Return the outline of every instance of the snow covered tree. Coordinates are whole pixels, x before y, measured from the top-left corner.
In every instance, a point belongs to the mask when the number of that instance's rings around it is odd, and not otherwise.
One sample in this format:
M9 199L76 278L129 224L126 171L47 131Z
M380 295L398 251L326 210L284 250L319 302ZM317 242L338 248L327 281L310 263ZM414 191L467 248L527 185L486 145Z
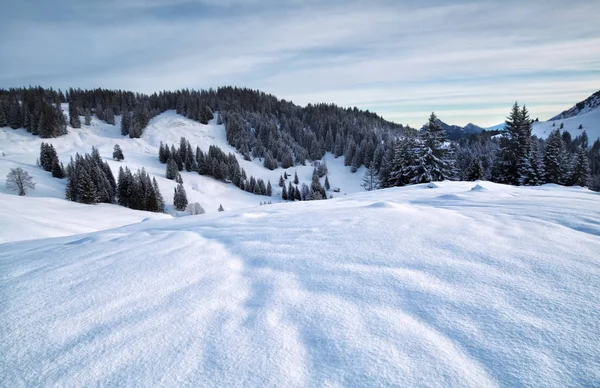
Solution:
M446 141L446 136L443 129L438 123L437 118L433 112L430 116L429 121L425 128L420 135L420 141L416 150L416 164L412 170L414 175L411 179L410 183L425 183L433 181L441 181L453 178L453 162L446 157L448 152L444 145Z
M288 200L288 195L287 190L285 186L285 183L282 188L282 200Z
M124 156L121 147L117 144L115 144L112 155L113 159L117 161L121 161L124 160Z
M57 157L53 159L51 173L52 171L52 176L59 179L63 179L65 177L65 173L63 165L59 162L58 157Z
M52 171L52 166L54 159L58 159L57 153L55 149L52 144L48 144L43 142L42 141L40 149L40 156L39 160L40 162L40 166L46 171Z
M571 184L579 186L584 187L588 186L590 182L590 165L588 157L584 149L580 148L577 153L573 168L571 179Z
M380 185L377 168L376 170L375 165L371 164L364 174L363 179L363 184L361 185L365 190L370 191L379 189Z
M285 182L283 176L280 176L279 182L279 186L282 187L286 186L285 185Z
M78 202L86 204L95 204L101 202L101 197L97 187L94 181L86 168L81 168L79 176L77 182Z
M327 175L325 178L324 186L325 190L330 190L330 185ZM378 180L378 177L377 178Z
M178 184L178 185L174 190L174 204L175 208L179 211L184 211L188 205L188 201L185 189L182 184Z
M543 158L545 170L545 183L565 184L566 179L565 174L565 147L559 130L554 130L549 136L546 143L546 147Z
M474 158L469 166L464 178L467 181L474 181L483 179L484 173L480 158L476 157L477 158Z
M223 212L224 210L223 206L221 205L223 204L220 204L218 210L219 212Z
M129 135L132 125L132 123L131 114L127 111L123 111L121 119L121 133L124 137L125 136Z
M205 211L201 205L197 202L193 203L189 203L186 210L190 215L198 215L205 214Z
M531 168L530 153L531 123L528 112L525 106L521 109L516 101L505 123L505 131L500 141L500 146L494 167L493 173L495 182L515 185L530 181L528 177Z
M299 183L299 179L297 174L297 170L296 172L295 170L294 179L293 183L296 185L300 184Z
M11 168L6 178L6 188L9 190L18 192L18 196L25 196L28 189L35 190L35 184L31 176L24 170L20 167L16 168Z
M69 110L69 119L71 127L76 128L81 128L81 123L78 111L77 104L75 101L71 100L69 103L68 112Z
M152 185L156 198L157 212L164 212L165 210L165 205L163 197L160 191L159 187L155 178L154 177L152 181Z
M419 174L420 163L419 162L419 155L422 151L417 138L411 135L408 135L393 144L396 149L389 153L393 156L392 162L385 160L385 169L389 171L387 174L388 178L383 187L396 187L410 184L415 177Z
M320 162L317 171L319 178L321 178L328 174L328 168L326 162Z
M264 164L263 162L264 167L270 170L273 170L277 168L277 163L273 157L270 151L267 151L266 155L264 159Z
M266 195L268 196L272 196L272 187L270 181L268 181L266 189Z
M91 121L92 117L91 116L91 112L89 108L86 108L84 112L84 124L87 126L91 125Z
M168 162L167 160L166 175L165 173L166 178L172 180L176 180L179 175L179 171L176 163L172 157L169 157Z

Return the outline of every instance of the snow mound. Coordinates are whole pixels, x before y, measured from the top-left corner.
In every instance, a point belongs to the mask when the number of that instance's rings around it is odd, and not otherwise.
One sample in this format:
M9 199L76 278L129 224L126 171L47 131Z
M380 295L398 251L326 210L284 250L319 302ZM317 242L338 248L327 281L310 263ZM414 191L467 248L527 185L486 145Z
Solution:
M432 182L428 182L430 183L427 183L426 187L431 189L433 188L437 188L439 187L436 183Z
M483 192L488 191L488 189L484 187L479 184L477 184L469 190L472 192Z
M470 196L462 201L438 201L439 195L458 195L471 189L472 182L446 182L437 190L408 187L351 195L339 200L263 206L256 210L260 217L248 217L250 209L168 220L156 220L80 236L0 244L0 345L0 374L4 386L459 386L596 386L600 378L600 336L597 298L600 293L600 203L595 192L549 187L537 189L485 183L495 195ZM394 211L371 211L374 204L386 210L389 204L400 204Z
M364 207L371 208L381 209L379 208L388 209L393 209L400 208L401 206L395 203L390 202L386 201L378 201Z

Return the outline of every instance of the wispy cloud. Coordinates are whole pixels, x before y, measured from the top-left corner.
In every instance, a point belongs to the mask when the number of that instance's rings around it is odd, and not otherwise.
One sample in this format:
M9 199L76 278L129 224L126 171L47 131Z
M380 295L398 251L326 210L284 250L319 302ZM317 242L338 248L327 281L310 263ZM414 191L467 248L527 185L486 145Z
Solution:
M484 126L501 121L515 99L528 104L533 115L547 118L600 88L600 26L593 19L600 9L594 2L557 0L521 2L465 1L450 6L444 1L363 1L187 0L133 0L83 3L61 0L54 4L55 12L69 17L58 18L49 11L45 14L22 5L10 5L4 18L0 16L0 49L5 59L0 65L0 86L39 84L58 87L69 86L127 88L145 92L186 87L213 87L226 84L255 87L299 103L326 101L372 109L393 120L418 126L433 109L445 120L462 124L472 120Z

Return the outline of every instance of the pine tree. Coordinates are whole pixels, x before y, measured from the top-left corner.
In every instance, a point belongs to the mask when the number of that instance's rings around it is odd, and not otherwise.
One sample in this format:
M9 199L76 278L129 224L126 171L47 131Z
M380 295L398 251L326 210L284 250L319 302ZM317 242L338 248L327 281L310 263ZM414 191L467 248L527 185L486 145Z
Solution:
M58 157L57 157L53 159L52 166L52 176L59 179L63 179L65 176L64 167L59 162Z
M564 177L565 166L566 162L564 156L565 153L563 140L559 130L554 130L549 136L546 143L546 147L543 158L545 170L545 179L546 183L565 184L565 175Z
M220 204L218 210L219 212L223 212L224 210L223 206Z
M294 177L294 181L293 181L295 185L298 185L299 183L299 179L297 173L297 171L295 171Z
M166 178L172 180L176 180L179 175L179 171L176 163L172 157L169 157L168 162L167 160L166 175L165 173Z
M571 178L571 184L583 187L587 187L589 185L591 176L590 171L590 165L588 157L584 149L580 148L577 153L575 161Z
M292 182L289 182L287 193L287 195L288 199L293 201L295 197L295 190L292 184Z
M129 135L132 128L131 114L127 111L123 111L121 119L121 133L124 137L125 136Z
M288 200L288 195L287 190L285 186L285 183L282 188L282 200Z
M87 126L91 125L91 112L89 108L86 108L84 114L84 124Z
M300 190L296 184L294 192L294 199L298 201L301 201L302 199L301 191Z
M484 173L480 158L479 157L475 157L469 166L464 178L467 181L474 181L483 179Z
M330 184L327 176L326 175L325 180L324 187L327 191L330 190ZM378 177L378 173L376 171L377 179L379 179Z
M270 181L268 181L266 189L266 195L268 196L272 196L272 187Z
M442 181L446 179L451 179L453 170L452 162L446 158L447 150L443 147L446 141L446 137L444 131L438 123L437 118L433 112L430 116L429 121L425 129L420 135L420 140L419 147L417 151L417 159L415 168L413 170L415 174L410 183L425 183L433 181Z
M76 128L81 128L81 123L78 111L77 104L75 101L71 100L69 103L68 112L69 110L69 118L71 127Z
M124 160L124 156L122 150L118 144L115 144L112 155L113 159L117 161L121 161Z
M112 107L109 106L105 109L104 114L104 119L106 123L113 125L115 125L115 116Z
M174 204L175 208L179 211L184 211L188 205L188 201L186 193L184 188L182 184L178 184L178 185L174 190Z
M156 198L157 210L155 211L160 212L164 212L165 210L165 205L163 197L160 191L159 187L155 178L153 178L152 185Z
M521 109L516 101L505 123L505 131L500 141L500 148L497 155L493 173L495 182L516 185L520 183L529 181L527 175L531 165L529 160L530 152L531 124L527 110L525 106Z
M284 179L283 176L280 176L279 182L279 186L282 187L286 186L285 185Z
M79 175L77 178L77 189L78 195L77 202L88 204L95 204L100 202L101 198L97 188L94 182L87 169L83 168L79 171Z

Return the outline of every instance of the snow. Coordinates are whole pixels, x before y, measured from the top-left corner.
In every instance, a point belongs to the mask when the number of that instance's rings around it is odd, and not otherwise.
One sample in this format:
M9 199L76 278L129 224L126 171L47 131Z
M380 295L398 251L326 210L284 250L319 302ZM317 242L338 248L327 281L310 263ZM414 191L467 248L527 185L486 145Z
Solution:
M56 198L24 197L0 193L0 223L2 231L0 233L0 243L51 237L58 237L84 233L113 228L152 219L170 219L170 215L139 211L133 211L123 207L106 204L99 204L95 206L85 205Z
M482 182L438 182L433 189L423 185L342 196L333 200L275 204L190 217L148 221L82 235L0 244L0 374L3 386L396 386L597 386L600 379L600 222L600 196L586 189L547 185L535 188L505 186ZM156 140L141 139L140 150ZM48 199L22 198L25 202Z
M544 139L548 137L552 131L559 129L561 133L565 131L569 132L573 138L580 135L585 131L588 135L590 147L596 139L600 138L600 108L596 108L592 110L586 109L575 116L563 119L558 119L554 121L538 122L534 122L532 126L532 134ZM560 129L561 124L563 124L564 128ZM582 129L578 129L580 125L582 125Z
M534 122L532 125L532 135L545 139L554 131L558 129L562 132L565 131L569 132L573 139L586 131L589 139L589 145L591 146L595 140L600 138L600 106L593 109L586 107L578 114L569 118ZM506 124L502 123L485 129L489 131L494 130L503 130ZM563 129L560 129L560 124L563 124ZM581 124L582 129L578 129Z
M196 173L183 171L182 175L189 202L199 202L207 213L216 213L221 204L226 211L258 206L262 202L280 202L279 177L285 172L281 168L271 171L264 168L260 160L246 161L226 141L224 125L216 125L216 120L204 125L183 117L174 111L168 111L152 119L141 139L131 139L120 134L120 116L116 116L116 125L110 125L93 118L91 125L76 129L68 127L68 134L59 138L41 139L28 133L23 129L0 128L0 208L2 225L8 232L0 234L0 242L49 237L55 237L101 230L138 222L147 218L165 218L165 216L108 205L89 206L57 200L65 197L66 180L56 179L36 165L41 143L46 142L54 145L61 161L66 165L71 157L78 153L90 153L93 145L98 149L101 155L109 164L116 179L120 166L127 166L134 172L144 167L151 177L156 178L164 198L173 215L181 215L172 209L175 182L165 178L165 166L158 162L158 149L161 142L178 147L181 136L188 138L193 148L198 146L206 153L210 145L219 146L225 153L234 152L247 174L272 182L273 197L255 195L240 190L236 187ZM343 157L335 158L328 153L323 160L328 163L330 187L341 187L341 193L328 193L335 196L364 191L361 187L364 167L353 174L343 163ZM37 187L26 195L31 199L22 199L5 189L4 180L10 168L21 167L31 175ZM311 184L313 166L307 165L289 168L285 171L291 176L286 182L286 186L297 172L301 183ZM113 146L119 143L126 159L122 162L112 160ZM68 104L63 104L63 111L68 114Z

